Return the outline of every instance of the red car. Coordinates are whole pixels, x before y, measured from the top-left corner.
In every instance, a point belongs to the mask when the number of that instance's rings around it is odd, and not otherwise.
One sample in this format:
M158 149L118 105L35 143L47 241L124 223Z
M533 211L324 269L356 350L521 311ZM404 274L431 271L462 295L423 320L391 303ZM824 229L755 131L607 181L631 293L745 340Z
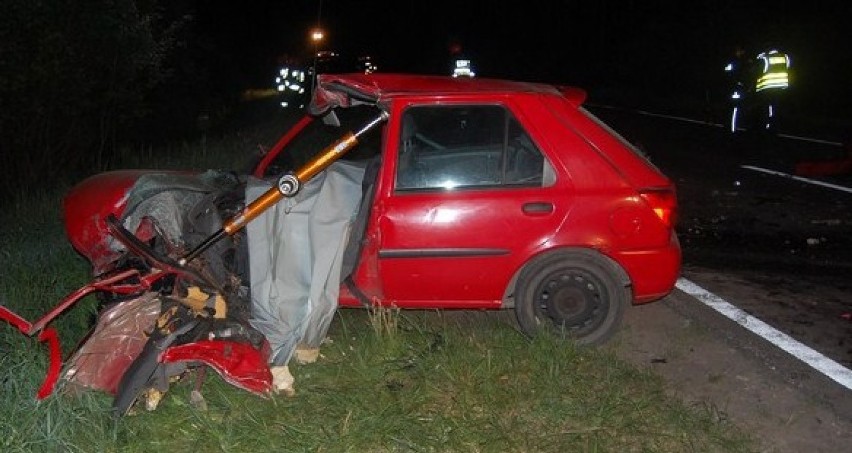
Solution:
M636 149L582 106L586 93L576 88L499 80L387 74L321 74L308 114L259 161L248 179L238 175L119 171L101 174L81 183L68 194L64 205L68 236L76 249L92 261L95 275L108 276L134 269L133 281L145 290L186 296L188 287L200 287L205 295L221 295L231 306L250 305L228 311L240 315L228 327L246 326L242 341L263 354L255 361L281 365L291 358L294 342L303 342L312 329L324 334L328 316L319 322L311 318L317 310L328 310L316 301L331 294L343 306L385 305L403 308L458 309L515 309L520 327L530 335L544 328L568 334L582 344L599 344L615 333L626 306L660 299L672 291L680 270L681 252L674 228L677 206L674 184ZM301 279L305 296L282 310L308 323L304 331L278 333L269 299L279 281ZM216 337L208 327L202 334L160 348L186 348ZM316 291L316 258L326 252L329 271L320 274L326 284ZM311 197L303 213L307 226L280 226L277 219L294 218ZM227 374L229 366L206 351L200 360ZM130 403L150 381L148 370L130 392ZM289 260L276 256L280 241L296 247ZM341 123L360 130L340 136ZM294 270L288 265L307 260L314 264ZM115 293L112 282L92 290ZM153 362L166 363L166 353Z

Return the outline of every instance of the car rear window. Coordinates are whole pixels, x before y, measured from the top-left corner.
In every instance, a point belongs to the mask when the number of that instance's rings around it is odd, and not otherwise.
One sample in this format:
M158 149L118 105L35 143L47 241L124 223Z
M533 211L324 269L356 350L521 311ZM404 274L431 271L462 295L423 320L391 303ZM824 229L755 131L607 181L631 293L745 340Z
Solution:
M659 168L651 161L649 156L639 148L626 139L619 133L613 129L599 118L589 111L582 107L581 106L578 110L600 127L608 132L611 136L615 138L634 154L645 162L650 166L659 172Z

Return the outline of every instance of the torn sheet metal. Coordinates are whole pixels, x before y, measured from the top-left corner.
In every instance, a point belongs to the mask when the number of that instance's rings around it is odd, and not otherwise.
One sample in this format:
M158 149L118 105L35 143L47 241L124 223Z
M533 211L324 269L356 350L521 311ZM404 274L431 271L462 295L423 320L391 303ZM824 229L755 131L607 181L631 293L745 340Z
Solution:
M264 353L248 343L232 341L208 340L201 340L190 343L171 347L164 351L160 359L163 364L183 363L194 364L201 362L211 367L228 383L260 396L267 396L272 388L272 375L265 362L268 357Z
M205 196L211 193L220 193L234 188L240 183L235 176L229 173L211 170L198 175L186 174L158 173L141 176L129 192L126 210L123 215L123 221L125 228L132 232L136 231L143 218L148 217L155 219L160 230L172 244L182 245L187 231L187 216ZM118 250L124 250L120 244L112 244Z

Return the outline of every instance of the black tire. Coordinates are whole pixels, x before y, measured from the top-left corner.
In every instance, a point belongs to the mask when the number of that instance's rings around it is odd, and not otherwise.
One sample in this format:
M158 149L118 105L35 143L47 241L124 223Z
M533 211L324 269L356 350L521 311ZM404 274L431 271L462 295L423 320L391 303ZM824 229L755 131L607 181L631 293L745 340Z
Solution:
M627 274L612 260L592 250L576 249L550 252L535 258L525 265L519 276L515 292L515 311L520 328L530 337L546 331L570 338L580 345L596 346L605 342L619 329L625 308L631 301L632 295Z

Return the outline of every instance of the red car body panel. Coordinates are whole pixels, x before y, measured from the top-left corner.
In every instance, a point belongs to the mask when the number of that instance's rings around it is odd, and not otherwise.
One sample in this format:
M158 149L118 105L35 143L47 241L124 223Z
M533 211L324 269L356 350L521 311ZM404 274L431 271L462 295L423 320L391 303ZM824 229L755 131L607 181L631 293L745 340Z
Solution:
M676 212L675 188L671 181L581 107L586 95L582 90L541 84L495 80L385 74L321 74L311 110L318 113L337 106L349 106L358 101L378 104L391 114L383 132L382 166L375 184L375 199L370 213L359 264L352 277L360 291L375 303L416 308L499 308L511 302L512 284L525 263L539 254L563 247L593 248L618 263L628 275L636 304L654 300L671 292L680 270L680 247L672 225ZM402 112L413 105L487 104L504 106L522 125L557 173L554 184L543 187L518 187L406 192L396 191L395 181ZM94 176L71 191L65 202L66 229L74 247L94 262L111 259L106 243L106 229L102 219L109 213L121 215L127 191L144 171L129 170ZM260 176L278 152L285 152L292 133L281 139L253 173ZM362 304L345 286L341 288L340 304L350 306ZM659 199L668 200L667 204L650 204ZM304 128L306 120L295 127Z
M191 363L202 362L217 371L224 380L231 384L260 396L268 396L272 390L272 374L266 365L268 360L268 351L260 351L251 345L239 342L215 340L200 340L195 342L167 348L161 355L160 362L165 363L173 363L186 362Z
M151 170L130 169L110 171L94 175L77 184L73 189L68 192L63 201L63 217L66 234L73 247L91 262L96 274L100 273L119 256L109 247L109 232L105 222L106 217L111 214L120 218L126 206L130 189L142 175L155 173ZM168 171L158 171L158 173L180 173Z

